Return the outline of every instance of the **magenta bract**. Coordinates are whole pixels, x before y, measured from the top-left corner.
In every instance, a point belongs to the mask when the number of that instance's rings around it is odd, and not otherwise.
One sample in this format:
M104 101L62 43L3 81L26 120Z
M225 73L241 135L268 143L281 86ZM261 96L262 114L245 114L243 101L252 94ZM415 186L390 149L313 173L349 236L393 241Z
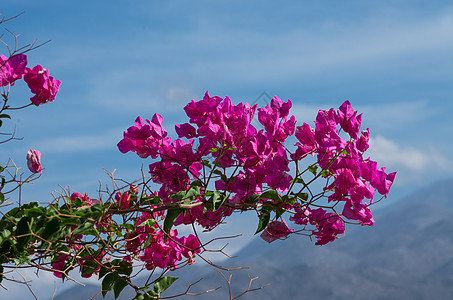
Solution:
M10 57L9 59L2 55L0 55L0 86L14 85L14 82L22 78L26 71L27 59L26 55L21 54Z
M278 239L286 238L289 234L293 232L294 230L289 229L285 223L278 221L271 221L266 228L260 236L262 239L269 243L270 243Z
M42 66L38 65L31 69L26 67L26 72L24 76L24 81L26 82L34 96L30 99L33 104L37 106L44 104L48 102L53 102L60 87L61 81L55 79L51 76L49 76L49 71L45 69L44 70Z

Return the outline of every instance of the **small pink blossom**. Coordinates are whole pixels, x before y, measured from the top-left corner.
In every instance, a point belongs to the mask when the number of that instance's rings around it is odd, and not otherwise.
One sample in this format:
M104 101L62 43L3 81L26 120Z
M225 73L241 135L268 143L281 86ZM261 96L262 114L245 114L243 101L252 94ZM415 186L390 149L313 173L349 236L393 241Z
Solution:
M82 194L75 192L73 192L70 197L71 202L72 201L75 201L76 199L77 198L81 200L84 203L89 206L100 203L100 201L96 199L93 199L89 198L87 193Z
M29 150L26 157L27 163L27 165L29 169L32 173L37 173L41 174L43 169L41 163L41 155L40 151L36 150Z
M129 194L126 191L125 193L117 192L115 196L115 199L120 209L127 209L131 206L129 206L130 198Z
M68 255L61 255L61 256L57 258L57 259L52 266L52 269L60 271L64 271L64 267L66 259L67 259ZM61 279L63 274L60 272L54 272L53 275Z
M260 236L262 239L269 243L270 243L278 239L285 238L290 234L294 231L293 230L288 228L286 224L282 222L278 221L273 221L268 224L268 225L264 231Z
M33 68L34 69L27 68L24 77L24 79L31 91L35 95L30 99L34 105L39 106L40 104L44 104L48 102L53 102L60 87L61 81L55 79L51 76L49 76L49 71L45 69L44 70L42 66L38 65Z

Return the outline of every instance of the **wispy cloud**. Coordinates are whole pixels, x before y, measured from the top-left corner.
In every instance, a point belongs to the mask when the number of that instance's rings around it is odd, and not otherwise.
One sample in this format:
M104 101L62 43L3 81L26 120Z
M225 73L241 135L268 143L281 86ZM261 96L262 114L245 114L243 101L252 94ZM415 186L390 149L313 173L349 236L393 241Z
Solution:
M408 63L417 64L421 61L436 60L436 52L453 50L453 15L447 11L424 19L416 18L393 18L379 19L378 14L369 20L360 20L360 25L354 22L347 24L333 20L327 25L305 27L302 23L290 30L266 32L253 27L239 28L230 26L227 22L214 22L209 18L200 18L198 26L191 26L189 30L175 32L171 36L154 28L144 31L130 28L130 34L124 44L110 39L102 49L96 44L72 45L57 55L57 59L64 54L70 66L78 56L70 53L86 53L82 60L77 61L81 68L95 68L99 71L89 73L89 98L96 103L109 109L128 110L143 107L171 110L176 100L186 101L215 86L243 87L251 84L265 86L272 84L302 80L312 80L320 76L324 79L333 78L372 76L377 72L381 74L391 68L393 72L386 77L398 76L403 72L397 67ZM449 67L444 63L436 67L437 72L430 77L441 76L440 69ZM101 56L103 63L98 62Z
M432 177L436 174L452 174L453 164L453 160L443 154L434 147L428 147L424 149L418 149L409 145L401 145L394 141L388 139L382 136L378 136L370 140L370 147L366 154L370 155L373 160L377 161L381 165L378 167L386 167L391 171L396 171L399 173L398 178L399 183L409 183L419 180L428 174Z

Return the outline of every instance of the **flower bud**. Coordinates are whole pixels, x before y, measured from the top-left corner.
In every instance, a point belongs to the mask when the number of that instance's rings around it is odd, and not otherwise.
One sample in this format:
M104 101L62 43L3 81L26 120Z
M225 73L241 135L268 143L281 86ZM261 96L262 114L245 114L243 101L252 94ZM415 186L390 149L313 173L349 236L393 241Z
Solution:
M41 153L37 150L29 150L26 157L27 161L27 165L29 169L32 173L37 173L41 174L43 169L41 163Z

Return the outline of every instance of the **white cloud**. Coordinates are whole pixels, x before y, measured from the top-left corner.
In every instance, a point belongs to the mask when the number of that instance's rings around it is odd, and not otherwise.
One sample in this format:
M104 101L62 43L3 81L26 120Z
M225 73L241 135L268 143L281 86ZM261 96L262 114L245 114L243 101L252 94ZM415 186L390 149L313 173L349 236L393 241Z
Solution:
M441 153L434 147L428 147L424 149L420 149L410 146L402 146L391 140L385 138L381 136L377 136L377 137L370 139L370 147L366 154L370 156L372 160L377 161L380 167L386 166L389 171L398 171L398 182L403 183L407 183L419 179L427 174L446 173L450 173L453 168L453 161Z
M419 172L426 168L430 160L430 154L422 152L410 146L402 147L396 144L396 143L381 136L377 136L376 138L371 138L370 143L370 149L367 153L371 155L372 159L377 161L384 166L394 166L392 167L402 166L412 171Z

